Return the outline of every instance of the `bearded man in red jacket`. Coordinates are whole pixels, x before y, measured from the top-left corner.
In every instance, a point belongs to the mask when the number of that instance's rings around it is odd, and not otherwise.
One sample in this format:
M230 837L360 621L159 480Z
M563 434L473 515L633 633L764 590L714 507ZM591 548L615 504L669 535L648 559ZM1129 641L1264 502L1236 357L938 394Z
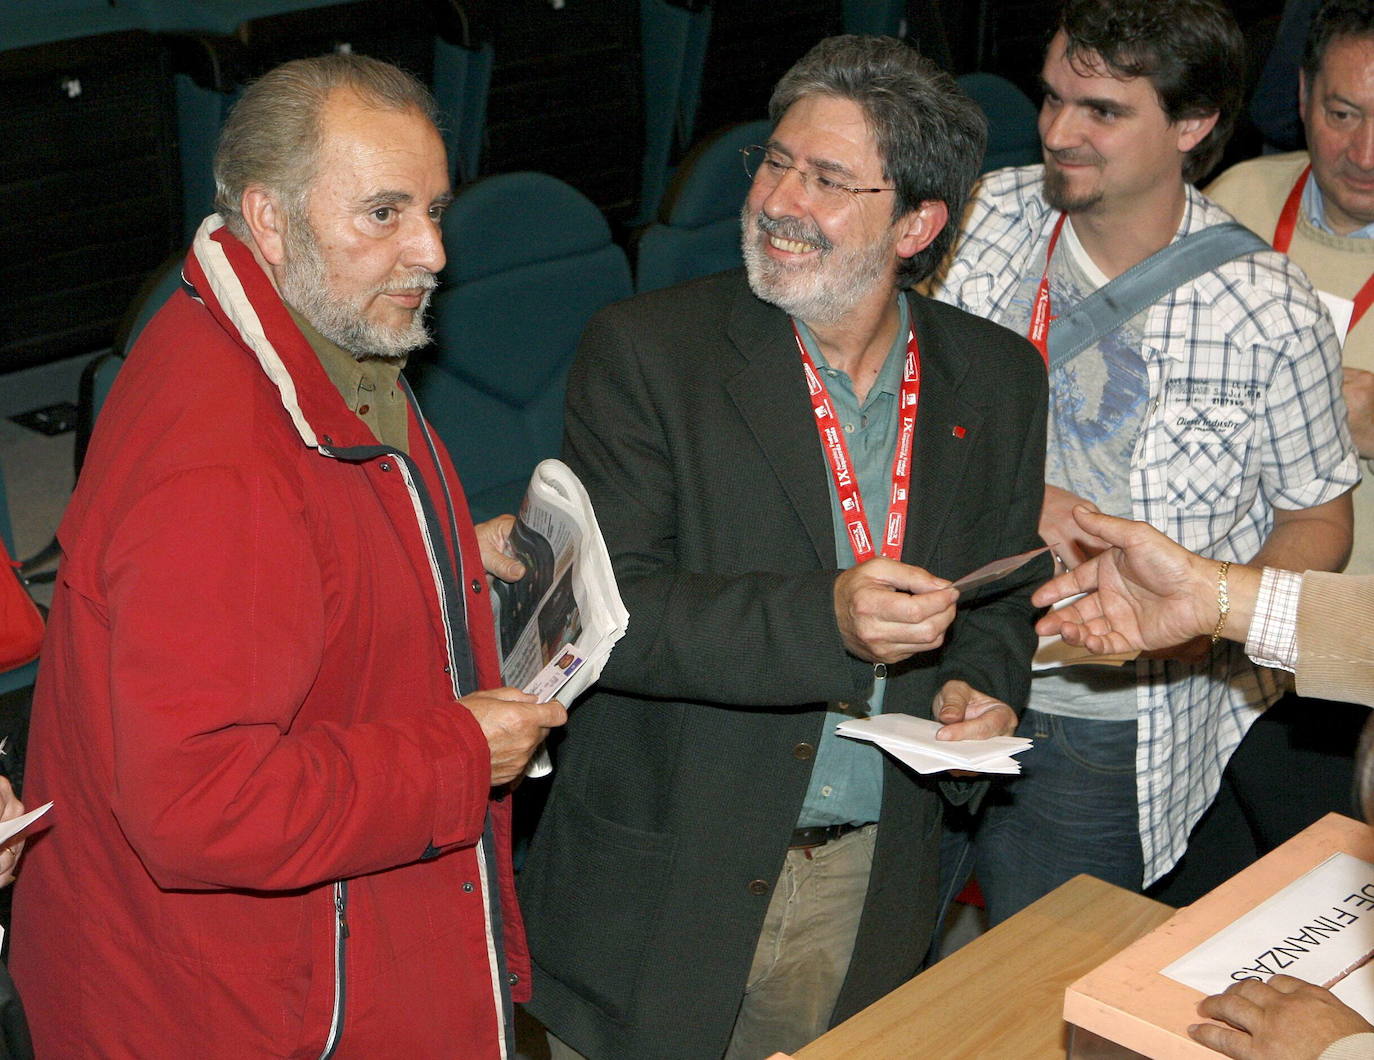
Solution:
M56 802L50 829L31 843L16 897L13 966L41 1056L512 1056L511 1006L528 988L528 962L510 871L508 785L564 709L501 686L483 566L511 576L495 554L505 524L473 528L455 471L398 374L407 353L428 341L422 314L444 259L439 220L452 195L431 97L413 78L373 59L338 55L286 63L249 88L226 124L216 158L217 212L202 224L184 266L185 285L146 328L105 407L80 482L58 534L64 553L34 705L28 799Z

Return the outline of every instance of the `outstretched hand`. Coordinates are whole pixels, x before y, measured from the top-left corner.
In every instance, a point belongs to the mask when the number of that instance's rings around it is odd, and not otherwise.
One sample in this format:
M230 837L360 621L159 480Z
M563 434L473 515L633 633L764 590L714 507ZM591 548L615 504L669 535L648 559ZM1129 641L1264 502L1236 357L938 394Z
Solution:
M1152 650L1173 646L1212 630L1217 614L1215 603L1215 565L1178 545L1145 523L1115 518L1079 506L1072 515L1084 530L1112 546L1079 566L1044 583L1031 598L1037 606L1047 606L1081 593L1089 594L1046 615L1036 625L1040 635L1060 634L1069 644L1080 645L1097 654Z

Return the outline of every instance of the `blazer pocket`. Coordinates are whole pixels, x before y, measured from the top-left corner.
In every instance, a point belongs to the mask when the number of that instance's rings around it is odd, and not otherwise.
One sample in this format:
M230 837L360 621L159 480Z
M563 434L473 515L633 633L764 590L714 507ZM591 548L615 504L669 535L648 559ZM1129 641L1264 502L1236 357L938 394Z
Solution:
M594 814L572 792L564 791L547 806L536 842L521 873L521 899L531 956L540 969L618 1022L624 1023L632 1012L636 989L652 938L658 931L662 903L673 858L674 840L670 834L640 830Z

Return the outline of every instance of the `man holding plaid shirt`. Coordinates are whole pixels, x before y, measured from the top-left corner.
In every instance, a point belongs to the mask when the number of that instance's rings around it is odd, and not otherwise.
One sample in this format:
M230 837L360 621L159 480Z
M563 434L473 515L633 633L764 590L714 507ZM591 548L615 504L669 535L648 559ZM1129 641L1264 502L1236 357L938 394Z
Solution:
M1177 288L1051 372L1047 483L1040 535L1070 567L1105 546L1071 519L1074 504L1149 522L1189 548L1215 557L1293 569L1339 570L1352 540L1349 490L1359 479L1341 398L1340 352L1329 321L1307 279L1280 254L1244 254ZM1218 159L1240 103L1242 41L1232 17L1217 0L1067 0L1043 67L1045 98L1039 119L1045 164L991 173L976 193L937 296L1033 337L1035 307L1057 318L1113 279L1178 239L1231 218L1191 187ZM1277 676L1250 663L1237 646L1202 639L1162 657L1121 667L1080 666L1037 676L1019 731L1037 745L1023 757L1023 775L990 796L978 818L951 822L974 840L951 860L956 879L973 867L997 922L1081 871L1137 890L1168 872L1185 850L1189 831L1212 800L1227 759L1254 718L1281 690Z

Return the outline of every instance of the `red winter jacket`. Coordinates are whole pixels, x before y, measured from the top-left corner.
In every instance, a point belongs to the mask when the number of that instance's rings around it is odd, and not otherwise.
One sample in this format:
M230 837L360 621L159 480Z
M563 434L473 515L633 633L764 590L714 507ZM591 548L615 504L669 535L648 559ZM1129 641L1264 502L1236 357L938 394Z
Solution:
M443 448L412 412L408 457L382 448L343 402L247 248L211 219L198 236L184 273L197 298L178 292L140 338L105 408L78 487L59 532L64 554L36 693L25 800L55 802L49 830L30 842L16 896L12 963L41 1057L321 1057L508 1057L510 1001L524 999L529 965L511 882L508 799L491 800L488 744L457 695L500 685L492 624L478 549L459 484Z

